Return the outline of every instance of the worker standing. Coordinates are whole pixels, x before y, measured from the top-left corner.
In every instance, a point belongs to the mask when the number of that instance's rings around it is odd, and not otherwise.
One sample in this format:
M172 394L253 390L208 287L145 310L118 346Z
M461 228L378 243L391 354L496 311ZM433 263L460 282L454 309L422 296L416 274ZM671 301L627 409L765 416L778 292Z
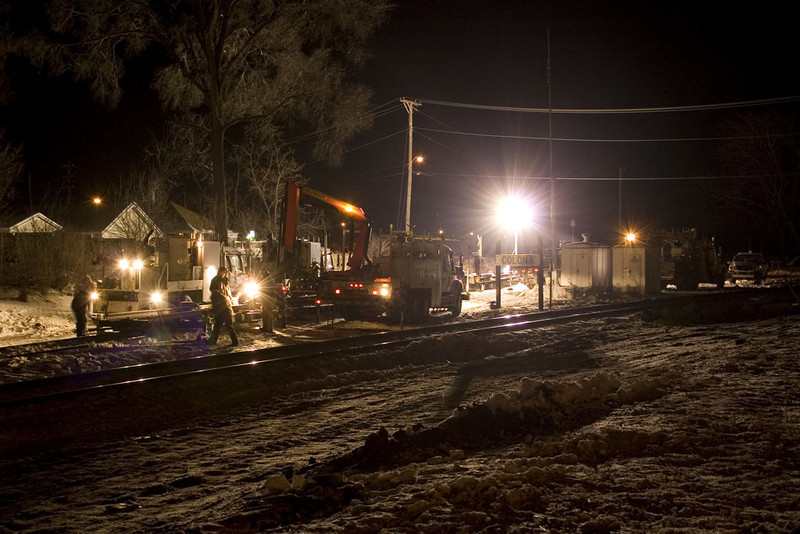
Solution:
M210 284L212 311L214 315L214 323L211 335L209 341L211 345L215 345L222 327L226 326L231 339L232 346L238 346L238 338L233 326L233 312L232 297L228 282L226 267L221 267L216 275L211 279Z
M86 330L88 308L92 297L92 293L96 291L97 287L95 283L89 275L86 275L84 279L75 284L71 306L73 312L76 320L76 333L79 338L88 334Z

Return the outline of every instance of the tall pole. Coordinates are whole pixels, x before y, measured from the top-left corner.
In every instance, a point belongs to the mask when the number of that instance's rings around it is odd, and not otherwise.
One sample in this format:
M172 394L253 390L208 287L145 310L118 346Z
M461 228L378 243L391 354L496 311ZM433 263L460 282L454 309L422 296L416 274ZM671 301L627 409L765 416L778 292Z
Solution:
M618 193L618 232L623 232L622 219L622 178L623 168L619 167Z
M407 190L405 212L405 224L404 231L411 233L411 219L410 221L411 207L412 177L413 173L412 167L413 157L413 111L421 104L408 99L400 98L408 114L409 121L408 126L408 153L406 161L408 166L407 179Z
M550 310L552 310L554 285L557 277L557 248L555 224L554 210L556 185L553 167L553 154L552 147L553 143L552 124L552 101L550 47L550 30L548 26L547 31L547 62L548 110L549 144L550 196L550 221L552 242L551 257L551 272L549 294L549 302Z

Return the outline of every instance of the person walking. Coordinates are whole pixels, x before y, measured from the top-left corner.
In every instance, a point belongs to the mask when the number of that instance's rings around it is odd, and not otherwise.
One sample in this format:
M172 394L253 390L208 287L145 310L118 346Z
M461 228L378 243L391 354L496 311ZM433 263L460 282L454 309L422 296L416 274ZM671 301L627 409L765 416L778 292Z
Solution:
M221 267L215 277L210 281L211 301L214 318L214 325L209 339L210 345L215 345L222 327L225 326L230 336L232 346L238 346L238 338L233 326L233 316L232 295L228 284L227 271L226 267Z
M84 279L75 284L71 306L76 322L76 331L77 337L87 336L87 316L89 305L91 301L92 293L96 291L97 287L95 283L88 274Z

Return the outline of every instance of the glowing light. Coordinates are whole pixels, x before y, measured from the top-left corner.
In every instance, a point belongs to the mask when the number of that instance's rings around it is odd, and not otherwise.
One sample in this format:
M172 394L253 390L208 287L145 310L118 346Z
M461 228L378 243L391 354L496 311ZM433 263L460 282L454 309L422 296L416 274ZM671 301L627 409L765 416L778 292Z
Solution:
M157 305L161 303L163 300L163 296L161 292L157 291L156 291L151 294L151 295L150 299L152 303Z
M243 290L244 294L246 295L248 299L253 299L260 293L260 289L259 284L253 281L248 281L250 282L245 283Z
M380 289L380 295L386 297L389 295L389 291L388 287L385 286Z
M133 264L133 268L136 270L140 270L143 268L143 264L142 260L136 259L138 260L134 260Z
M102 203L102 199L99 197L94 197L92 200L93 204L98 205L99 205Z
M421 163L424 161L424 157L420 155L419 155L414 158L414 159L417 163Z
M497 214L497 220L500 225L512 230L514 237L514 254L518 254L518 234L522 229L531 225L533 221L533 209L527 199L516 195L511 195L502 200L498 205Z
M630 232L626 234L625 238L626 244L632 245L631 244L635 243L636 239L636 234L632 232Z
M94 291L92 293L91 291L90 298L92 300L96 300L100 297L99 296L98 292Z
M344 207L344 211L349 212L347 213L352 213L354 210L353 206L349 205L345 205Z
M500 224L512 230L518 230L531 224L533 216L531 205L525 199L515 196L510 196L501 201L497 210L497 219Z
M119 259L118 265L120 269L125 270L129 268L130 264L128 260L126 259L121 259L120 261Z

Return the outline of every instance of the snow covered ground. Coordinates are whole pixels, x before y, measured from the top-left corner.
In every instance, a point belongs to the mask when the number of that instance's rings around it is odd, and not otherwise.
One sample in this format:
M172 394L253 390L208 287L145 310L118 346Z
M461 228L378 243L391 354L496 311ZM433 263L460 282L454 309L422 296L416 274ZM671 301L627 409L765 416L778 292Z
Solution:
M184 533L238 532L444 533L569 532L720 532L787 533L800 531L800 319L789 302L747 298L719 307L685 306L660 312L585 321L510 334L443 336L420 341L407 349L339 358L320 365L292 368L264 384L264 399L254 396L247 408L233 412L212 412L150 433L0 461L0 532L131 532ZM486 292L465 303L465 315L507 313L536 306L533 292L519 288L503 293L503 310L487 310L495 292ZM45 312L14 311L18 324L43 324L26 329L32 337L69 334L70 324L57 334L56 305ZM75 410L74 422L93 415Z
M29 294L27 302L20 301L16 290L5 288L0 288L0 347L74 335L75 329L75 322L70 307L71 295L56 293L52 293L45 296L37 293Z

